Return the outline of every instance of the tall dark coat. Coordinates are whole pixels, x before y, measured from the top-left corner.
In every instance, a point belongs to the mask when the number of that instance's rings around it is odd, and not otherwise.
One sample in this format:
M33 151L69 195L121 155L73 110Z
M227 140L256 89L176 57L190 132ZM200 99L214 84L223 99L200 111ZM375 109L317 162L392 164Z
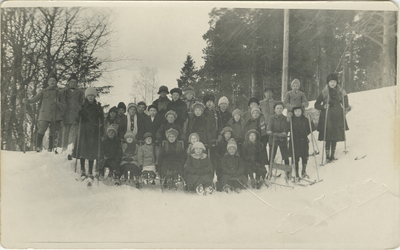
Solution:
M95 101L91 103L87 100L86 100L78 114L81 119L81 123L80 134L76 137L80 139L75 142L73 153L73 157L77 158L81 158L91 160L97 159L98 155L99 139L99 134L102 130L101 126L99 132L99 120L102 125L104 122L104 115L103 110L100 104ZM76 150L78 150L78 155L76 151Z
M172 174L176 172L182 176L183 176L183 168L185 161L186 153L185 155L184 147L183 143L179 142L177 140L173 143L168 142L170 141L166 141L162 146L160 151L160 155L158 161L158 163L161 168L161 177L165 177L168 174Z
M168 97L161 97L161 96L153 102L152 105L156 106L158 112L163 119L163 123L165 119L165 113L166 115L168 103L172 102L171 101Z
M172 101L168 103L167 107L167 111L172 110L176 112L177 114L177 118L175 121L175 122L183 127L188 115L188 112L186 104L183 100L179 99L176 101Z
M218 118L218 133L219 135L223 128L225 128L227 125L228 127L228 122L232 117L232 113L227 110L224 112L223 112L219 109L217 110Z
M115 137L112 139L111 139L107 136L101 143L101 157L99 158L115 159L118 164L121 162L122 156L122 151L121 142Z
M253 178L252 174L255 173L263 177L265 176L266 172L265 166L266 154L266 147L260 142L260 138L258 134L256 134L256 140L254 143L249 141L249 133L247 133L246 136L246 141L243 143L242 148L242 156L246 171L247 174L252 178Z
M152 137L156 138L156 134L158 130L161 126L163 121L163 117L160 116L159 113L157 113L154 118L154 120L152 120L150 116L147 116L144 121L145 132L149 132L154 136Z
M214 174L212 165L210 160L204 152L202 155L198 156L194 154L191 155L187 158L184 169L184 178L186 182L189 187L191 185L195 187L201 184L206 187L212 186Z
M323 141L324 139L324 130L325 124L326 110L325 106L328 102L329 97L328 121L327 122L326 141L344 141L344 128L342 98L344 97L345 108L349 108L347 93L338 86L333 89L327 86L321 93L318 97L314 105L316 109L321 111L319 118L318 127L317 129L319 132L318 140ZM345 129L349 130L346 119Z
M63 123L66 124L76 124L78 123L76 118L78 117L78 113L80 109L81 105L83 105L85 101L85 95L83 91L79 89L70 90L72 89L68 88L67 88L62 91L63 98L65 99L66 108L63 117Z
M208 133L212 140L216 140L218 136L218 114L216 110L212 109L210 109L206 107L203 114L207 121L207 123Z
M211 135L209 133L207 120L203 114L201 116L197 116L195 115L191 116L191 117L188 124L187 134L188 136L192 134L192 133L196 133L198 134L200 138L200 142L204 144L210 145L212 141Z
M65 99L60 90L55 86L49 86L41 91L35 96L32 98L27 100L27 104L35 103L41 100L41 104L38 121L42 121L50 121L49 122L54 120L58 121L62 120L63 114L66 108ZM55 101L56 98L58 100L56 105Z
M308 159L309 151L309 144L308 137L307 137L310 133L309 119L302 115L300 117L296 117L294 114L292 117L292 121L293 137L294 145L295 157L297 158L302 157L303 159L306 158ZM290 137L289 146L289 154L291 155L293 154L292 147L292 142Z
M166 140L166 137L165 132L171 128L172 128L178 131L178 137L177 139L184 141L185 139L185 135L183 134L183 130L181 125L174 123L176 122L172 123L167 122L167 123L161 125L156 134L156 137L159 143L162 143L163 140Z
M122 117L118 126L118 139L123 140L128 127L128 118L129 117L126 116ZM145 120L137 118L137 123L138 129L135 138L137 141L141 140L145 132L145 128L144 121ZM138 117L137 115L136 117Z

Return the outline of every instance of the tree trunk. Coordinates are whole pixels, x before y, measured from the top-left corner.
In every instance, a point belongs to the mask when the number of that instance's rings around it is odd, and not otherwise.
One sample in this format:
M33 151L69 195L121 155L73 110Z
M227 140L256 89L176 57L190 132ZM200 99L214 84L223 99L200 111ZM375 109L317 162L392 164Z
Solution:
M288 83L288 66L289 56L288 58L289 50L289 10L285 8L284 13L284 25L283 52L283 56L282 77L282 81L281 100L283 101L285 95L286 95Z

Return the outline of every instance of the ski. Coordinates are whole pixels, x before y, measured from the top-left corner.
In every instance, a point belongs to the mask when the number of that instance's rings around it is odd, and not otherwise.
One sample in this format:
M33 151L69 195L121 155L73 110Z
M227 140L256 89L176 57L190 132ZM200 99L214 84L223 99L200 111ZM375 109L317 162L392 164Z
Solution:
M359 157L358 156L353 160L359 160L363 159L368 155L363 155L365 156Z

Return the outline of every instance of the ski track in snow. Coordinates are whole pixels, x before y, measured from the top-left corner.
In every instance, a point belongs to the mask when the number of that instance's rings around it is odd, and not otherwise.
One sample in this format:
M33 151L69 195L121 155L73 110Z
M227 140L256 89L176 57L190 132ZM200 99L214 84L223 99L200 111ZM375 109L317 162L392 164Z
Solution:
M214 192L211 196L201 197L192 193L186 194L181 190L166 190L163 194L159 185L142 185L141 190L125 185L115 187L94 181L92 187L87 187L85 182L76 181L80 174L74 172L75 159L68 162L66 153L55 155L46 151L40 154L2 151L2 211L1 215L2 241L4 247L16 246L22 248L56 244L60 247L74 246L78 243L87 243L84 247L95 247L96 243L103 242L102 247L123 247L156 246L167 247L180 242L180 247L271 247L278 248L301 247L393 247L399 244L399 188L399 168L395 165L393 129L395 100L394 87L349 94L352 111L346 115L350 130L346 133L348 154L344 154L344 142L338 142L336 156L340 159L319 168L319 176L323 181L307 187L296 186L292 189L272 185L268 188L244 190L239 194ZM314 157L310 156L307 171L312 181L317 178ZM317 157L317 164L321 164L321 153ZM276 182L285 183L281 176ZM322 142L317 143L322 153ZM362 160L353 160L365 156ZM314 137L319 136L315 130Z

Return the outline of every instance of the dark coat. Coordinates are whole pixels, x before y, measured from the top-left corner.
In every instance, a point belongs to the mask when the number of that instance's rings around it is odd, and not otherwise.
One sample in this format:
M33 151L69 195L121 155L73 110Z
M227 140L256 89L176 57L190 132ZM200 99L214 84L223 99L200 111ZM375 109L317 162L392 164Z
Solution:
M284 99L285 109L286 107L288 111L293 111L291 110L295 107L298 107L307 108L309 104L308 105L308 101L305 95L302 91L296 91L291 90L286 93Z
M35 103L41 100L41 104L38 121L52 121L54 120L58 121L62 120L63 114L66 108L65 99L60 90L56 86L52 87L53 86L49 86L41 91L35 96L32 98L27 100L27 104ZM56 98L58 100L57 105L55 102Z
M207 123L208 133L212 140L216 140L218 137L218 114L216 110L212 109L205 108L204 113L205 114L203 114L207 121Z
M209 132L207 120L203 114L201 116L197 116L195 115L191 116L191 117L188 124L187 134L188 136L192 134L192 133L196 133L198 134L200 138L200 142L204 144L211 145L209 144L213 142L212 141L211 135L207 132Z
M92 103L86 100L78 114L81 120L81 126L79 135L76 137L80 139L75 142L73 153L73 157L86 159L93 160L98 158L98 154L100 132L102 132L102 127L99 131L99 120L102 125L104 121L104 115L103 110L100 104L95 101ZM78 155L76 151L76 150L78 150Z
M172 110L176 112L177 114L177 118L175 121L175 122L183 127L188 115L188 112L186 104L183 100L179 99L176 101L172 101L168 103L167 107L167 111Z
M172 101L167 97L159 97L159 98L155 100L152 104L152 105L156 106L157 110L161 117L163 117L164 120L163 121L165 120L165 115L167 111L168 102L169 103Z
M264 115L260 115L257 119L251 118L247 121L243 130L243 137L249 130L254 129L258 131L261 136L265 136L267 133L267 123L264 119Z
M115 137L112 139L111 139L107 136L101 143L101 158L112 159L117 160L115 161L119 164L121 162L122 156L122 151L121 142Z
M118 139L123 140L128 127L128 118L129 117L126 116L122 117L118 126ZM137 141L141 140L145 132L145 128L144 121L143 119L136 118L138 119L137 122L138 129L135 138ZM133 125L132 128L133 130ZM138 117L137 115L136 117Z
M122 144L123 158L122 156L121 166L125 164L130 163L135 165L138 167L139 167L138 158L139 145L138 145L134 142L130 143L126 143L126 142Z
M237 122L233 119L235 118L231 118L228 122L227 126L232 128L234 132L233 133L233 137L238 143L242 143L244 139L244 134L243 132L245 128L245 124L243 119L242 118Z
M161 168L161 176L164 177L168 174L176 172L183 176L183 168L185 161L185 157L186 157L183 143L177 140L173 143L168 142L170 141L166 141L162 146L160 151L160 155L158 161L158 163Z
M275 115L271 116L267 126L267 131L272 132L273 134L286 132L285 133L287 134L289 130L289 122L287 121L287 117L281 114L282 115L273 114ZM287 143L287 137L279 137L277 141L274 141L282 145ZM269 136L269 142L271 146L273 143L274 138L273 136Z
M183 134L183 130L181 125L175 123L171 123L167 122L167 123L161 125L156 134L156 137L159 143L162 143L163 140L166 140L166 137L165 132L171 128L172 128L178 131L178 137L177 139L184 141L185 139L185 135Z
M155 116L153 122L150 116L147 116L144 121L145 132L150 132L156 139L156 135L158 130L161 126L163 121L163 117L162 117L157 113Z
M219 109L217 110L218 118L218 133L219 135L223 128L225 128L227 125L228 127L228 122L232 117L232 113L227 110L224 112L223 112Z
M349 108L347 93L343 90L337 86L333 89L327 86L321 93L318 97L314 105L316 109L320 110L321 112L319 117L318 128L319 133L318 140L323 141L324 139L324 130L325 124L326 110L325 106L328 102L329 97L329 104L326 136L326 140L333 141L344 141L344 114L343 116L342 98L344 97L345 108ZM347 125L347 121L345 119L346 125L345 124L346 130L350 130Z
M117 130L117 134L116 135L118 139L118 125L117 121L118 121L116 117L114 120L112 120L110 119L109 114L108 114L105 120L105 123L103 131L103 135L106 136L107 136L106 131L107 133L107 128L111 125L113 124Z
M308 158L309 152L309 144L308 137L307 137L310 133L309 119L302 115L300 117L296 117L294 114L292 117L292 122L293 136L294 146L295 156L296 158L300 157L304 158ZM289 147L289 154L291 155L293 154L292 147L292 143L290 138Z
M188 186L189 185L197 186L203 184L205 187L212 186L214 174L212 165L210 160L204 152L200 157L194 154L190 155L187 159L184 169L184 178Z
M78 113L80 109L81 105L83 105L85 101L85 95L83 91L79 89L72 90L69 88L67 88L62 91L63 98L65 99L66 108L63 117L63 123L66 124L75 124L79 123L77 121Z
M237 155L233 155L226 154L221 160L221 168L222 174L221 183L219 184L220 188L221 188L230 181L239 179L238 180L242 182L243 185L246 185L247 179L247 178L244 173L245 173L245 169L242 158Z

